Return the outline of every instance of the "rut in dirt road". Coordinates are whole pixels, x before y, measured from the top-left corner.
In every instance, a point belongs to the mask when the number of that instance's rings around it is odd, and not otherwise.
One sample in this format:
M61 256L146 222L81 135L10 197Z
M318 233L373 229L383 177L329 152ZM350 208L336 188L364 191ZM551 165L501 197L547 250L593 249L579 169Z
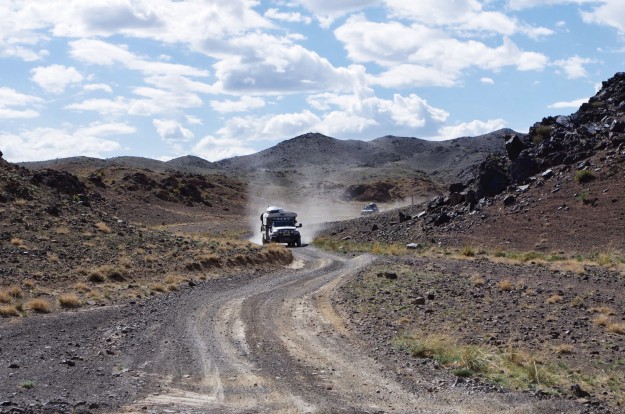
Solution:
M431 394L424 385L417 385L419 372L407 382L398 380L386 364L375 359L365 343L356 337L331 306L330 294L357 271L373 261L375 257L366 255L349 260L308 247L293 250L296 260L293 265L279 272L261 275L242 275L226 279L210 280L199 286L131 305L32 318L16 323L2 323L3 335L0 339L0 375L11 380L0 383L1 399L8 401L0 410L47 411L70 412L74 410L117 412L249 413L256 412L310 413L321 412L372 413L386 412L405 413L581 413L578 406L539 400L522 393L484 394L467 389L448 387ZM31 380L36 386L15 392L23 380ZM19 367L9 374L7 368L14 360Z

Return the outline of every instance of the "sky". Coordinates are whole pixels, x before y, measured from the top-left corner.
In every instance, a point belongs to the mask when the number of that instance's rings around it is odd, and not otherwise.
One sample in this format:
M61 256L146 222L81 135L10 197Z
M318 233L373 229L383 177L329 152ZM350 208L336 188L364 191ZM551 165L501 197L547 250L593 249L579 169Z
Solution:
M0 5L0 148L8 162L31 161L83 155L104 158L127 155L166 160L190 154L212 161L253 153L307 132L317 132L340 139L370 140L387 134L437 140L478 135L506 127L522 132L546 116L572 113L601 87L601 83L625 68L625 1L617 0L217 0L1 0Z

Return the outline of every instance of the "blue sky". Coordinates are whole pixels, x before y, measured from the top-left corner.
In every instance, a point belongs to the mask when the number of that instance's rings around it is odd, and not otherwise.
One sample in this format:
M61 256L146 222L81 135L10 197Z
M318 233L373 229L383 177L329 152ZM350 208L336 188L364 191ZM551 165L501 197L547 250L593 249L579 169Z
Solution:
M79 155L102 157L133 155L165 160L190 153L211 160L252 153L306 132L319 132L336 138L367 140L386 135L410 136L436 140L477 135L505 127L523 131L544 116L572 113L616 72L625 70L625 3L621 0L448 0L284 0L266 1L244 0L3 0L0 6L0 149L8 161L40 160Z

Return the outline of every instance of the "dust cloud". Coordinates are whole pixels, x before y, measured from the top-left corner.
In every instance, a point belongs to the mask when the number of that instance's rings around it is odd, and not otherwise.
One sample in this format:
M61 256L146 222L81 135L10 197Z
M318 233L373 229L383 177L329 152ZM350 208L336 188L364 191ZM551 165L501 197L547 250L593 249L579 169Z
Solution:
M360 216L360 212L366 203L353 201L345 201L340 198L341 189L327 189L320 184L321 179L315 173L312 178L301 174L291 179L286 179L282 176L276 177L276 172L266 171L257 171L249 181L248 193L249 201L246 215L248 219L248 226L252 235L249 240L257 244L261 244L260 217L268 206L278 206L287 211L298 213L297 221L303 225L299 230L302 236L302 244L308 244L326 227L327 223L355 218ZM387 203L378 203L381 211L408 206L413 201L409 198L404 200ZM329 177L323 177L325 181Z

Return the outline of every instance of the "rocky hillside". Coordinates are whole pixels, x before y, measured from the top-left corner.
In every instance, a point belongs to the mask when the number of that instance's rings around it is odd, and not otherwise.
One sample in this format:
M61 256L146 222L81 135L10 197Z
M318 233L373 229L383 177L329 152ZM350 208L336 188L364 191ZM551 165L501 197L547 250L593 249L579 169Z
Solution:
M211 223L218 229L228 218L222 208L241 209L240 195L241 183L218 176L210 178L180 173L170 175L126 169L100 169L83 179L68 172L49 169L32 171L0 159L0 316L20 316L35 312L48 312L57 309L99 305L131 300L178 288L182 284L193 284L216 274L226 275L242 267L254 270L291 259L289 250L263 248L229 237L213 238L205 223ZM186 235L172 233L186 225Z
M446 195L434 198L427 204L404 210L401 214L395 212L338 224L328 231L335 236L365 241L438 242L449 245L480 245L504 248L551 251L565 250L590 252L611 251L621 248L625 242L625 233L620 231L625 202L625 74L619 73L604 83L601 90L572 115L545 118L531 127L529 135L508 134L504 154L492 155L464 175L464 179L450 185Z

